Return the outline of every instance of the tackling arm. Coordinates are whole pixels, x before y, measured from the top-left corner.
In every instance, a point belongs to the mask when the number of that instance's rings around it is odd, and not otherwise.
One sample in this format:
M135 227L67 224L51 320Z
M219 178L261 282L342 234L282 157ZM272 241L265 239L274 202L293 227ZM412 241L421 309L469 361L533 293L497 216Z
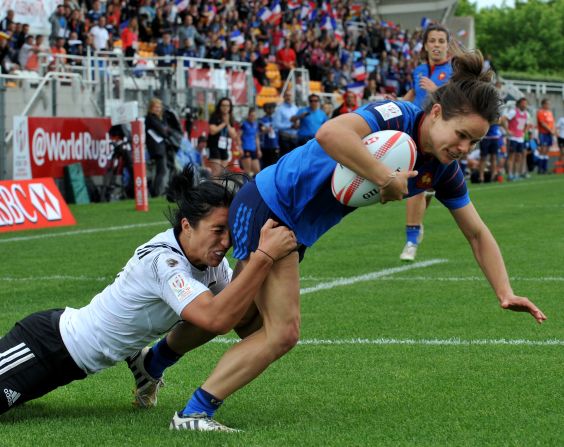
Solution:
M540 323L547 319L544 313L532 302L527 298L515 295L512 289L501 252L492 234L480 217L472 203L451 212L459 227L469 242L477 262L491 285L499 301L502 308L522 312L528 312Z

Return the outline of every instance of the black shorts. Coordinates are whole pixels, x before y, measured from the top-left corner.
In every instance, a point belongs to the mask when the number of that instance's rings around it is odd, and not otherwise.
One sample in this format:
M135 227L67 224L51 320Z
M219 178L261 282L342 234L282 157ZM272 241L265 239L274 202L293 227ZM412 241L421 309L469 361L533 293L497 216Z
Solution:
M489 139L485 138L480 141L480 156L483 158L489 155L496 155L498 154L499 146L499 139Z
M73 381L85 378L87 374L79 368L71 357L62 340L59 329L59 322L63 309L53 309L32 314L15 324L11 331L0 339L0 415L15 406L40 397L57 388Z
M562 151L564 148L564 138L558 137L557 138L557 142L558 146Z
M230 207L228 221L233 247L233 253L232 255L235 259L242 260L248 259L251 253L256 250L259 244L260 234L261 229L268 219L272 219L281 224L287 226L283 221L272 212L261 196L254 180L246 183L236 195ZM301 243L297 248L299 255L299 261L302 261L307 247Z
M228 150L226 149L220 149L217 147L209 147L209 159L220 160L228 160L229 156Z

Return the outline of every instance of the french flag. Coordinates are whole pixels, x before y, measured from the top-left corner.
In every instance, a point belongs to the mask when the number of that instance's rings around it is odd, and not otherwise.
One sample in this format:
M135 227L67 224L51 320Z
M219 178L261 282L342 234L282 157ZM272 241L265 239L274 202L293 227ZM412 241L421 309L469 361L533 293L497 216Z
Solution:
M334 35L336 40L340 43L343 44L344 42L344 32L343 28L341 24L338 24L334 31Z
M175 0L175 4L178 12L180 12L187 8L189 5L190 1L188 0Z
M323 11L329 15L330 17L334 17L334 14L331 6L329 2L324 1L322 4L322 11Z
M363 61L358 61L354 63L352 74L353 78L357 80L358 81L364 81L366 78L366 69L364 64Z
M362 98L364 92L365 86L365 85L364 81L358 81L360 82L355 82L351 83L346 86L346 91L349 91L354 93L358 98Z
M423 17L421 20L421 28L424 30L432 23L431 20L426 17Z
M296 10L296 9L300 8L300 2L298 1L288 0L287 4L287 8L292 11Z
M211 23L217 12L217 8L214 5L208 4L206 9L207 19L208 23Z
M324 29L329 31L333 31L336 27L336 20L328 15L324 15L321 22L321 29Z
M268 20L271 15L271 13L270 9L267 8L269 7L262 7L258 12L257 17L258 15L259 20L263 21L263 22Z
M279 25L281 21L282 17L282 12L279 0L275 0L271 6L270 9L271 16L268 19L269 22L275 25Z
M231 33L229 38L231 42L235 43L240 46L244 44L244 36L241 32L240 30L236 30Z

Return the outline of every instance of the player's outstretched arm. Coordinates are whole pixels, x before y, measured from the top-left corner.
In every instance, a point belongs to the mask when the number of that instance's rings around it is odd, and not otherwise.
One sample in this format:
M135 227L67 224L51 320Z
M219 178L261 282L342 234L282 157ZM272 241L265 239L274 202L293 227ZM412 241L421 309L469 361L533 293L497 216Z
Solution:
M296 248L297 244L295 234L286 227L280 226L270 218L262 228L258 247L256 252L252 253L245 267L228 286L215 296L209 291L202 293L183 309L181 313L181 318L209 332L217 334L224 334L230 331L242 318L260 289L272 266L275 261L287 255Z
M544 313L532 302L527 298L515 295L512 289L501 252L493 236L475 209L472 203L462 208L452 211L453 217L471 245L474 255L483 272L490 283L503 309L521 312L528 312L540 323L547 319Z

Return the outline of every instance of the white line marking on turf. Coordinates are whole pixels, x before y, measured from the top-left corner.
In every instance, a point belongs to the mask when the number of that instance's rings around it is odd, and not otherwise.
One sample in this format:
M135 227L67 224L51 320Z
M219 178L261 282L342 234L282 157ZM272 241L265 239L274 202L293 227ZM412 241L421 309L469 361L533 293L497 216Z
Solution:
M318 284L312 287L304 288L300 290L301 295L303 295L323 290L333 289L333 288L352 284L362 282L370 281L394 274L418 268L422 268L437 264L448 262L448 259L434 259L426 261L419 262L399 267L391 268L357 276L345 278L338 278L332 281Z
M485 277L481 276L465 277L442 277L420 276L408 277L385 277L379 278L379 280L386 281L415 281L419 282L423 281L440 282L452 282L475 281L485 281ZM542 282L548 281L553 282L560 282L564 281L564 277L541 277L529 278L528 277L516 277L511 277L510 280L515 281Z
M50 276L18 277L0 277L0 281L11 282L17 282L40 281L107 281L111 279L110 277L106 277L102 276L98 277L83 276L53 275L54 276Z
M324 339L304 339L299 341L298 344L303 345L311 345L315 346L322 345L404 345L427 346L564 346L564 340L553 339L545 340L509 339L474 339L466 340L457 338L439 339L407 339L385 338L368 339L358 338L353 338L349 339L336 339L332 340ZM211 341L222 344L233 344L239 342L237 338L217 337Z
M165 226L166 222L161 222L143 223L109 227L78 230L54 233L50 233L38 235L24 236L15 237L4 239L0 239L0 243L11 242L15 242L48 238L65 236L69 236L102 232L114 231L118 231L136 228L140 228L160 225Z

